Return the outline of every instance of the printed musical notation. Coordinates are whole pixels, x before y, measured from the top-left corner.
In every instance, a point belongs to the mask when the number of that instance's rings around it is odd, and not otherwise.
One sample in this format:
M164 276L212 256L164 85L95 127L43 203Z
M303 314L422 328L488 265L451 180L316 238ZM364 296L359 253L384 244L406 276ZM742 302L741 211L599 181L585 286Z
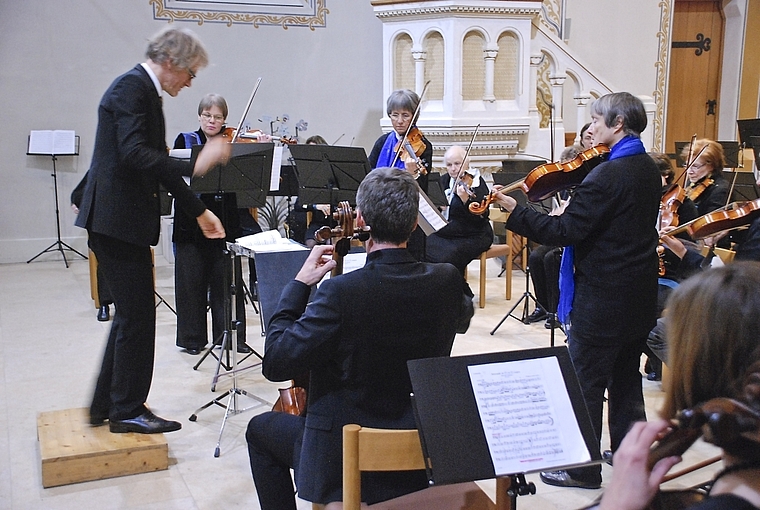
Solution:
M577 424L557 359L552 356L530 360L523 360L468 366L469 374L496 474L501 475L521 473L586 462L590 457Z

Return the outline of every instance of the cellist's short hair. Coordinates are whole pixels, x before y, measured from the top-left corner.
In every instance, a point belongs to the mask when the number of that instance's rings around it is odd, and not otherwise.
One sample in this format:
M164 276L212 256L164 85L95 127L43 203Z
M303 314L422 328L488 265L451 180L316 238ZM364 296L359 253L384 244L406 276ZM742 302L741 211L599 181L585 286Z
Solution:
M201 115L204 111L209 110L214 106L218 107L221 111L225 119L227 118L228 114L228 106L225 99L220 95L212 93L209 93L202 98L199 104L198 109L198 115Z
M377 242L398 245L408 240L415 226L417 220L419 195L418 185L410 173L393 168L382 167L371 171L362 181L356 195L357 206L370 230L370 236Z
M624 133L628 135L639 137L646 127L648 122L645 108L641 100L627 92L619 92L605 95L596 100L592 105L592 112L604 119L606 126L611 127L615 125L618 121L622 122Z
M155 34L149 42L146 52L146 57L158 64L169 63L180 69L202 68L208 65L208 54L203 44L194 32L186 28L168 27Z
M387 99L387 113L389 116L393 110L405 110L414 113L416 112L420 102L420 98L414 91L407 89L399 89L392 92Z

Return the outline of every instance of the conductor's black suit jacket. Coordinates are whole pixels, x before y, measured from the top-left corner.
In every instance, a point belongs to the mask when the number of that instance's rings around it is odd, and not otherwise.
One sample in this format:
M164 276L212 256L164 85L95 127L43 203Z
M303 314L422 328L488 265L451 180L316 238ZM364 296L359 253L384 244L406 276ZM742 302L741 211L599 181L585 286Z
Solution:
M310 371L307 413L296 483L299 496L307 501L325 502L342 500L342 426L351 423L380 428L416 428L410 401L411 384L406 360L449 355L457 328L461 331L466 328L473 313L472 303L463 293L463 278L452 265L416 262L406 249L384 249L370 253L363 268L323 282L307 308L310 287L295 280L285 286L276 312L268 324L262 373L270 380L284 381ZM362 500L372 503L424 488L426 484L424 472L408 473L372 473L362 479Z
M93 156L76 223L77 226L139 246L156 245L159 237L160 221L159 182L175 197L178 206L193 217L199 216L206 208L181 178L192 173L190 162L169 158L165 138L165 125L161 100L149 75L140 64L114 81L101 99L98 111L98 125Z

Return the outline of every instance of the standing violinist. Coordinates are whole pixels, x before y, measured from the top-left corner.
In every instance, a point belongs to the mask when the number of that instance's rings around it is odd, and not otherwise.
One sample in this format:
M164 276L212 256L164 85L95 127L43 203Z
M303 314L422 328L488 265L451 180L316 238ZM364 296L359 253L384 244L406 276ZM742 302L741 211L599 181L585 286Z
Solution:
M687 176L685 189L687 197L691 199L697 207L700 217L727 205L730 186L723 173L725 162L723 148L718 142L707 139L698 139L690 146L684 146L681 155L682 159L688 163L689 156L693 160L686 170Z
M420 98L414 91L407 89L400 89L392 92L387 99L386 112L391 120L393 129L388 133L381 136L377 139L369 155L370 168L389 167L393 166L407 171L415 177L419 186L423 192L428 193L428 172L432 167L433 146L415 126L419 114ZM418 260L425 260L426 246L426 237L421 228L417 227L411 234L408 244L408 251ZM402 144L407 133L414 134L414 143L415 157L410 156Z
M591 131L595 143L610 146L609 160L596 166L574 190L573 197L562 215L550 216L520 205L512 198L497 191L495 200L510 213L506 225L508 229L544 244L564 246L560 280L560 306L564 302L570 303L568 347L597 438L601 441L603 405L606 390L608 401L608 419L613 453L632 423L645 419L645 412L639 363L648 333L655 324L657 292L657 232L655 228L661 193L661 180L657 169L640 139L640 133L647 127L647 117L642 101L627 92L604 95L593 103ZM601 466L540 473L542 481L550 485L595 489L601 486Z
M491 192L477 169L470 168L468 159L464 160L466 151L462 146L454 145L447 150L444 156L444 162L447 168L448 185L444 191L449 200L448 217L448 224L427 238L426 251L426 260L430 262L450 262L463 274L467 265L490 247L493 242L493 232L489 219L488 209L482 214L474 214L467 208L470 203L479 203Z
M325 504L342 501L342 426L353 423L368 427L402 429L415 427L407 360L449 355L456 332L465 332L473 314L472 301L464 294L464 281L453 265L416 262L405 247L418 218L418 188L411 175L398 169L380 168L368 173L357 190L356 225L371 227L365 267L322 282L309 304L311 289L335 266L330 245L316 245L296 277L284 288L278 306L268 325L262 371L269 380L284 381L310 371L306 417L278 412L266 412L252 418L246 432L252 474L262 510L297 510L290 468L294 471L297 496L312 503ZM428 485L424 470L408 472L362 474L362 501L371 504L424 488Z
M225 255L225 239L205 239L195 221L178 209L174 214L173 239L175 250L175 297L177 312L176 345L192 356L199 354L207 344L207 305L211 308L213 344L221 345L225 327L224 306L225 297L228 290L224 288ZM222 137L228 112L226 100L218 94L206 94L198 104L198 119L200 127L197 131L180 133L175 140L174 149L183 149L205 144L208 140ZM226 241L233 241L242 235L240 218L251 215L247 209L238 210L235 193L204 193L199 195L200 200L222 220L227 234ZM245 302L241 294L236 301L236 316L240 323L236 328L238 353L252 352L245 339ZM251 221L258 229L250 233L262 232L257 223Z

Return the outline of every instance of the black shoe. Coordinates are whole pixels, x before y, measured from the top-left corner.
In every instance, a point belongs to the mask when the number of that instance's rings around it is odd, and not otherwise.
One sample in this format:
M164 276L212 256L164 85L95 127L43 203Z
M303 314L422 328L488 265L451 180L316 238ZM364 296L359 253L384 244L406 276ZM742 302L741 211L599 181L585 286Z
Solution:
M541 307L536 307L534 311L524 319L526 324L538 322L545 319L548 315L546 311Z
M608 465L612 466L613 464L613 453L609 450L604 450L602 453L602 458Z
M102 305L99 309L97 315L97 320L103 322L108 321L110 318L110 313L109 306L107 305Z
M561 326L560 322L555 318L553 319L552 317L548 317L546 320L544 325L545 329L547 329L560 328Z
M134 418L123 420L113 420L109 422L110 432L115 433L123 433L132 432L148 434L153 433L161 433L175 431L181 429L181 423L163 419L155 415L147 409L144 413Z
M647 375L647 380L652 381L661 381L662 378L661 375L656 372L652 371L654 372L649 372Z
M201 353L202 349L196 348L187 348L186 347L185 352L191 355L198 355Z
M253 350L247 344L243 343L237 345L237 353L243 354L247 354L252 352Z
M601 481L597 482L590 482L573 479L566 470L559 470L557 471L546 471L540 473L540 478L543 483L554 486L563 487L572 487L588 489L599 489L601 486Z

